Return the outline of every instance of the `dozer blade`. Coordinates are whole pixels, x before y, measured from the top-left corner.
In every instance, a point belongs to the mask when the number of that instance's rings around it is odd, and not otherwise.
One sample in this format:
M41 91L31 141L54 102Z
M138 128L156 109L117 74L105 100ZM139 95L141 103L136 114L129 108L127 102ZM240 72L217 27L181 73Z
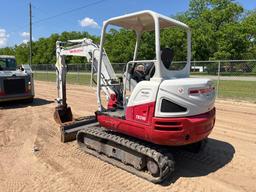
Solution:
M60 126L61 138L61 142L65 143L68 142L75 140L76 140L76 136L78 131L89 128L89 127L93 126L97 126L98 124L96 117L97 116L84 116L86 117L81 117L78 119L73 120L72 122L68 122L63 124Z
M59 124L60 124L60 125L64 123L73 121L73 117L72 112L70 107L66 106L58 106L55 108L54 117L55 121Z

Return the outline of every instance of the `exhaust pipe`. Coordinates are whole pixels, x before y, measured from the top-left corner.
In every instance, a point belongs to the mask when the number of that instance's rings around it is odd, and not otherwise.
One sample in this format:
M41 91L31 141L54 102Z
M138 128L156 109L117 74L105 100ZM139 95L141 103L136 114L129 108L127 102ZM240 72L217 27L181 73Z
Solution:
M57 123L61 125L62 124L68 122L72 122L73 120L73 115L70 107L66 105L60 105L56 107L55 106L54 119L56 122Z

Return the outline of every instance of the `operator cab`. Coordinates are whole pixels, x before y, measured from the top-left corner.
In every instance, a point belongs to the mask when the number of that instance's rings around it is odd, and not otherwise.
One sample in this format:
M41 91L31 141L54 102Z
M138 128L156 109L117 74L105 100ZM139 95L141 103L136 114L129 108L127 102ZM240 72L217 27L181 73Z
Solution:
M136 84L143 80L149 80L153 77L155 72L155 68L154 63L135 63L128 71L128 72L130 76L132 78L130 79L135 81L136 82L132 84ZM174 57L173 50L170 48L163 48L161 51L161 60L166 69L170 69L170 67Z
M98 112L106 113L112 117L111 113L127 120L136 121L144 123L150 123L150 116L159 117L183 117L206 113L214 107L215 94L212 81L208 79L189 78L191 63L191 32L189 27L183 23L173 19L151 11L143 11L112 18L104 22L103 25L99 50L100 54L98 65L97 78L97 90ZM126 65L123 77L122 99L123 103L123 109L119 108L112 108L106 111L102 105L101 96L101 90L104 88L101 84L101 70L104 54L104 49L103 49L106 32L109 25L111 25L135 31L136 37L136 44L134 50L133 60L129 61ZM173 62L174 58L174 50L168 47L160 49L160 30L168 28L178 28L185 32L187 38L184 46L182 45L186 50L186 60L184 66L176 68L177 64ZM154 47L155 57L150 60L138 60L138 54L140 47L142 37L145 32L152 33L154 38ZM168 106L173 106L167 110L163 107L164 103L168 103ZM109 103L114 102L111 98ZM175 111L178 109L184 109L180 111ZM122 110L122 112L117 112ZM117 114L122 114L121 116Z
M113 18L104 22L102 30L100 49L100 57L97 69L101 69L97 71L97 86L97 96L99 111L105 113L109 111L116 117L115 113L120 114L118 111L122 110L122 118L127 108L133 99L132 99L138 92L133 90L143 82L151 82L145 86L155 88L155 90L152 96L156 97L156 93L161 82L165 79L184 77L188 77L190 68L190 31L188 26L180 22L148 10L126 15L119 17ZM136 42L133 59L126 64L123 79L122 91L117 92L114 90L116 94L109 98L108 103L107 111L102 107L100 94L102 89L105 89L100 82L102 81L102 77L101 66L104 66L104 51L103 46L105 37L106 29L108 25L116 26L135 31L136 35ZM160 29L168 28L169 27L179 27L184 28L188 36L187 41L187 64L181 71L169 70L174 57L174 51L170 48L164 48L160 49ZM148 60L138 60L138 53L144 32L151 32L155 39L154 45L155 47L155 54L154 59ZM119 103L122 101L122 106L116 107L115 101ZM157 81L157 87L151 86ZM113 87L111 87L112 91Z

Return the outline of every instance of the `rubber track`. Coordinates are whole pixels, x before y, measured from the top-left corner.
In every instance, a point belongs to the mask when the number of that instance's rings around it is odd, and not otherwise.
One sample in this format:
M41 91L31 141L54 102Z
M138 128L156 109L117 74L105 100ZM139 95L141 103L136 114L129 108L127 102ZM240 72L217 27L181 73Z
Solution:
M127 171L138 176L147 180L154 183L160 183L170 176L174 170L174 162L170 156L169 157L165 155L159 149L148 143L129 137L125 136L112 132L106 130L106 129L98 127L91 127L91 128L80 130L77 135L77 141L81 149L99 158ZM130 149L144 155L145 157L152 158L158 165L160 169L160 173L158 177L153 176L147 171L140 171L132 166L123 164L122 162L113 158L110 158L103 154L100 154L94 150L87 148L85 143L83 143L84 139L83 139L86 135L90 135L96 137L110 141Z

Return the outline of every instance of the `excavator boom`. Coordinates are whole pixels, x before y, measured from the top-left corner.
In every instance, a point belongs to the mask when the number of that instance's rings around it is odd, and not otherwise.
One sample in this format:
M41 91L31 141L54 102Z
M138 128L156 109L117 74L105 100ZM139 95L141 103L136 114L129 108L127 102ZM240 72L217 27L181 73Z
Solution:
M71 108L67 103L66 88L67 69L67 65L65 61L65 56L78 56L87 58L87 61L91 63L92 72L91 79L96 72L97 74L97 70L99 59L99 46L93 43L91 39L83 38L85 39L69 40L66 42L56 41L56 54L57 58L56 65L56 77L58 96L56 100L58 105L55 107L54 118L57 123L61 125L61 138L62 142L65 142L73 140L76 138L76 133L84 126L90 126L91 124L95 125L96 121L96 116L91 116L81 117L78 119L74 119ZM118 81L117 77L109 60L104 50L101 71L101 83L102 89L105 94L107 101L111 100L111 99L121 87ZM123 94L120 92L119 96ZM117 85L119 89L116 89ZM120 101L120 105L123 103Z
M84 38L84 39L73 40L69 40L66 42L56 41L56 57L57 55L56 68L57 84L58 96L56 100L59 105L55 108L54 118L57 123L62 124L68 122L72 122L74 121L71 108L67 104L66 87L67 65L65 61L65 56L75 56L86 57L88 61L92 63L91 66L95 74L97 72L97 68L99 59L99 49L98 45L94 44L91 39ZM103 64L101 68L101 82L102 87L108 101L114 93L114 90L110 89L115 87L114 86L118 82L117 77L109 60L105 52L103 54Z

